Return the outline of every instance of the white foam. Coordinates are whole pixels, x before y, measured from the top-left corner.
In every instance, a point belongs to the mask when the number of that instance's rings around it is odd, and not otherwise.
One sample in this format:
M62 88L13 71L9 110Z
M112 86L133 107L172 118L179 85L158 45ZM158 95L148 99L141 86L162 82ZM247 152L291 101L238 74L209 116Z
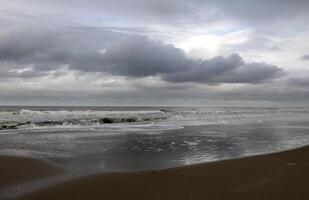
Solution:
M107 118L120 119L117 121L124 121L124 122L128 119L134 119L139 122L148 121L159 121L164 119L170 115L170 114L163 112L159 110L132 110L112 111L90 110L77 110L69 111L71 110L49 111L35 111L26 109L22 109L18 112L0 112L0 123L9 124L16 124L19 129L41 129L53 127L56 129L59 128L68 128L79 129L84 127L91 128L100 128L109 127L108 125L100 123L100 119ZM114 125L118 128L121 127L118 125ZM28 123L24 125L19 125L24 123Z
M193 141L195 142L190 141L185 141L187 140L183 141L190 146L195 146L199 144L199 141Z
M279 120L283 118L291 118L296 119L297 116L301 118L307 117L309 113L309 109L305 108L200 108L192 109L188 108L170 109L165 112L157 109L154 110L145 108L147 109L135 110L116 110L112 111L108 110L69 110L47 111L38 111L26 109L22 109L18 111L0 111L0 123L8 123L18 124L18 129L29 129L42 130L46 129L50 130L52 128L58 130L58 129L87 130L105 130L128 131L151 130L162 130L179 129L185 126L205 125L220 124L257 122L260 123L266 121L269 119L274 120L275 119ZM105 118L105 117L118 119L118 121L126 121L126 119L136 119L136 122L130 123L102 124L99 120ZM20 125L20 123L25 123L30 122L29 124ZM289 113L289 115L283 113Z

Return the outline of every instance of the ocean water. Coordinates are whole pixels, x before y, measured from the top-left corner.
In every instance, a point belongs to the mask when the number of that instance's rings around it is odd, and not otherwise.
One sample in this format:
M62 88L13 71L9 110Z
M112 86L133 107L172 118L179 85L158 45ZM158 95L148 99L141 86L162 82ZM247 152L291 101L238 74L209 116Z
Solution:
M77 172L94 171L130 171L159 169L241 157L275 152L300 147L309 144L309 108L305 107L175 107L0 107L0 155L17 155L43 158L63 167Z

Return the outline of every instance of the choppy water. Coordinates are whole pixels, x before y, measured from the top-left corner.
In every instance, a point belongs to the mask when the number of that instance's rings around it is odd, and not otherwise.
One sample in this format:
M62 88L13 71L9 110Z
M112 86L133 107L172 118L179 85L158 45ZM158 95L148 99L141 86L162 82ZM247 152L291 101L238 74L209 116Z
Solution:
M125 171L158 169L197 163L241 157L250 155L274 152L298 147L309 144L309 108L263 108L241 108L237 107L217 108L193 108L127 107L0 107L0 154L12 154L45 158L59 165L75 170Z

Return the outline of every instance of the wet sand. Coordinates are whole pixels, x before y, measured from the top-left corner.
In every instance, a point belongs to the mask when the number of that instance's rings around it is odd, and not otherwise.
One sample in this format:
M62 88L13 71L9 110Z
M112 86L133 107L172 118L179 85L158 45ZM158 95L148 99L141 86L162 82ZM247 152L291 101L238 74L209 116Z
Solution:
M25 157L7 156L0 156L0 190L7 187L22 183L29 182L64 173L64 170L59 168L48 162L43 160Z
M94 199L121 200L119 199L146 200L183 200L215 200L219 199L240 200L244 199L257 200L286 200L309 199L309 147L305 147L300 149L260 156L196 165L156 171L121 173L107 173L78 178L51 186L20 197L18 199L58 200L65 199L83 200L90 199ZM0 169L1 179L0 186L11 184L27 180L28 182L31 178L37 178L39 174L44 176L59 173L58 169L43 161L20 158L1 157L0 160L1 165Z

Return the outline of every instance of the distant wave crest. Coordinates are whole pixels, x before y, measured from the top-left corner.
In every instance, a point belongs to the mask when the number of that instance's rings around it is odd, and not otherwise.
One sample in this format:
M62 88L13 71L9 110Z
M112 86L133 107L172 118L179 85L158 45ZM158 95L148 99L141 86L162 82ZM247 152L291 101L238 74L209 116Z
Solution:
M26 109L22 109L18 111L4 112L0 112L0 129L7 129L30 128L37 127L70 126L74 125L79 126L90 126L108 124L133 123L138 123L160 121L164 120L171 116L171 115L167 113L160 110L151 110L117 111L110 111L88 110L78 110L70 111L66 110L54 111L34 111Z

